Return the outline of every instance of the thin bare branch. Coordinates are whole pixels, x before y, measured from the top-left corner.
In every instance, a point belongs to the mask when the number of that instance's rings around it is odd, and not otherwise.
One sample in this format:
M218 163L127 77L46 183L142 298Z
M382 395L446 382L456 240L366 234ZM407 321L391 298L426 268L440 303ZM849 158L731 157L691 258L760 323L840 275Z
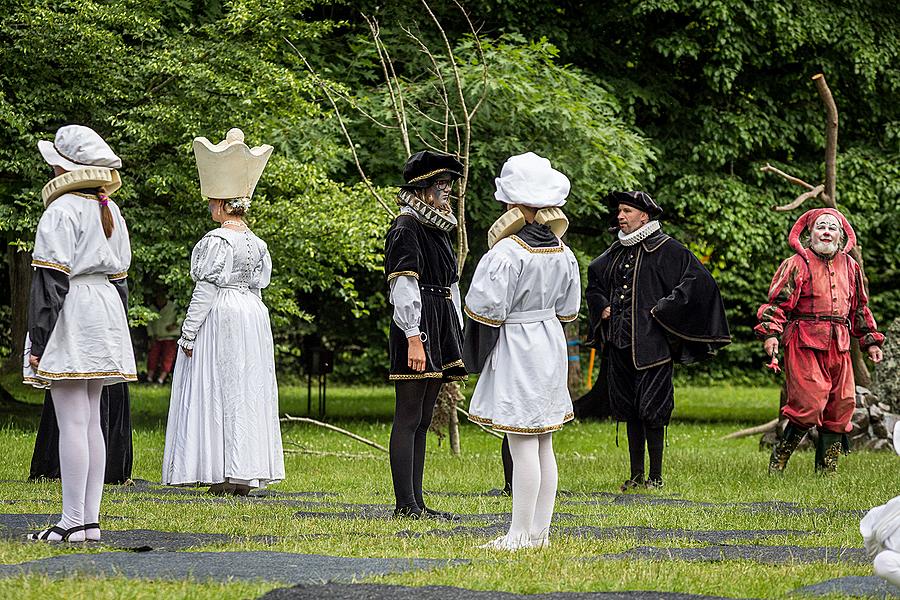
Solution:
M732 439L737 439L776 430L778 419L776 418L764 424L748 428L733 432L722 437L723 440Z
M335 100L328 88L328 86L324 85L321 78L304 56L288 38L284 37L285 42L289 45L300 58L313 77L323 90L337 116L340 127L346 140L356 166L364 184L368 190L380 205L393 217L395 213L388 205L374 187L364 171L355 148L355 144L348 130Z
M279 420L283 422L299 422L311 424L331 430L340 433L385 453L389 453L388 449L378 443L336 426L306 417L294 417L288 414L286 414Z
M777 168L772 166L768 163L765 166L760 168L761 171L774 173L784 178L788 181L797 185L804 187L809 190L815 189L816 187L796 177L789 175Z
M375 46L383 71L384 78L387 85L395 115L398 123L401 135L401 140L408 157L411 153L405 113L403 109L402 92L392 63L380 36L380 29L376 20L363 13L362 14L370 29Z
M437 79L440 85L440 96L443 102L445 117L443 125L444 129L444 146L443 151L447 153L449 146L449 138L450 116L451 111L448 92L442 70L433 54L424 42L409 29L403 28L404 32L419 45L421 51L428 56L434 68L433 72Z
M807 200L818 196L823 193L825 188L824 184L820 184L820 185L798 196L795 200L786 205L773 207L774 210L780 212L784 212L793 210L797 208Z
M466 19L473 36L474 41L477 48L482 66L482 88L479 97L471 111L469 118L474 117L487 95L488 67L479 35L470 18L469 15L462 5L456 0L454 0L454 3Z

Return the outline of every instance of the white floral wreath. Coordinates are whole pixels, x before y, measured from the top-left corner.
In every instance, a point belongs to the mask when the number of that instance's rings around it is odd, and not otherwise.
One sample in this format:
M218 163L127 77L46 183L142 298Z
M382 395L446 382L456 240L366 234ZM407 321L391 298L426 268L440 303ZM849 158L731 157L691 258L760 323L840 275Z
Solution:
M249 197L242 197L238 198L232 198L227 201L228 205L233 209L242 209L246 212L250 207L251 201Z

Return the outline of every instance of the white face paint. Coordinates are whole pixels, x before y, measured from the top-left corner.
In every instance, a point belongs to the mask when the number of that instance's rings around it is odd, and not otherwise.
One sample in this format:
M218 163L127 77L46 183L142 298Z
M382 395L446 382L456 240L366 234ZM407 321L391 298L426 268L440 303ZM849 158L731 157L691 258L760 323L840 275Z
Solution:
M830 257L837 253L841 239L842 230L839 222L837 218L830 214L824 214L817 218L812 228L810 242L810 248L819 255Z

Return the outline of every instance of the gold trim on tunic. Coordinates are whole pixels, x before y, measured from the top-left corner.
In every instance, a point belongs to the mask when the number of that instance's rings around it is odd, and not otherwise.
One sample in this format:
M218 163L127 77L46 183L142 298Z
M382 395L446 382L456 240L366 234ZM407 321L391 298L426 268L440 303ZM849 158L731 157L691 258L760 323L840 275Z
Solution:
M109 275L107 275L108 280L110 281L114 281L123 279L127 278L129 272L125 271L123 272L117 273Z
M494 430L512 433L529 434L539 434L561 430L564 424L574 419L574 413L567 413L560 424L536 428L527 428L503 425L494 423L491 419L484 418L470 413L468 417L469 420L479 424L488 426Z
M558 320L562 321L563 322L571 322L577 319L578 315L577 312L576 314L570 315L557 315Z
M442 370L446 370L455 367L460 367L464 368L465 367L464 363L462 359L458 359L458 360L452 362L444 365L442 365Z
M501 320L496 320L481 316L475 313L465 306L464 311L469 317L476 321L486 325L494 327L498 327L505 322Z
M114 377L121 377L127 381L137 381L137 374L128 374L116 371L79 372L52 373L38 369L34 371L39 377L52 380L67 379L92 379Z
M517 243L526 250L531 253L539 254L550 253L556 253L563 252L564 246L561 244L555 247L551 247L533 248L516 235L509 236L509 238Z
M398 277L405 276L410 276L419 279L419 274L414 271L401 271L397 272L394 272L388 275L387 280L389 282L394 279Z
M70 268L64 265L57 263L37 259L33 259L31 265L33 267L40 267L54 269L69 275L70 272Z

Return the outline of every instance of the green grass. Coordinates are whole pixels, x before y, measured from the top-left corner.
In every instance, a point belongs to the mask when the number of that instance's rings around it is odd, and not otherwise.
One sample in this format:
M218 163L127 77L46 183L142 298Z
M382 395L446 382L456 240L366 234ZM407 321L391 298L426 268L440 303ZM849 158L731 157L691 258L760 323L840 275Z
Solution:
M627 538L597 541L554 536L552 550L503 555L477 549L479 538L401 538L394 535L403 528L421 532L454 524L384 520L294 519L296 508L261 501L214 503L200 499L190 504L159 504L111 485L104 496L103 513L124 518L104 521L108 528L230 533L241 536L278 535L282 539L272 546L244 540L204 549L254 549L353 556L445 558L469 558L469 565L372 578L368 581L413 585L447 585L530 593L534 592L644 589L703 593L735 597L778 598L801 586L834 577L871 574L868 566L813 564L764 565L748 561L709 563L590 560L582 559L650 544ZM858 518L840 511L786 515L749 511L726 503L780 500L814 508L865 509L894 497L899 486L896 455L855 452L842 460L838 476L826 479L813 475L811 452L795 455L786 478L766 476L767 455L759 451L757 437L726 441L720 438L733 430L770 419L778 403L778 388L687 387L676 390L676 420L669 429L665 468L666 488L653 493L722 505L712 507L587 504L588 496L561 497L557 510L578 515L577 524L607 527L629 525L693 529L793 529L817 532L812 536L777 536L755 543L859 547ZM387 456L338 434L306 424L284 424L285 449L344 453L349 456L324 456L290 452L286 456L287 478L276 490L333 492L321 501L388 504L393 501ZM617 449L615 424L576 422L554 436L562 489L578 492L615 491L628 473L624 429ZM0 580L0 597L54 598L66 591L102 598L180 597L213 598L225 593L239 597L255 597L279 584L155 582L134 586L121 579L75 577L58 586L40 575ZM25 483L39 413L37 408L16 406L0 417L0 441L7 457L0 466L0 498L17 501L3 509L12 512L55 513L62 502L58 483ZM465 423L461 432L463 454L456 458L430 438L425 488L443 492L480 492L502 485L498 440ZM329 388L327 420L383 444L388 444L393 397L390 387L364 388ZM134 477L159 482L169 388L132 385L135 454ZM510 511L510 501L500 497L431 495L428 502L436 508L468 513ZM0 543L0 563L10 564L77 550L55 546L5 542ZM297 415L306 414L306 386L281 387L281 412ZM7 388L29 403L39 403L42 398L7 381ZM656 545L695 546L691 540L674 540Z

